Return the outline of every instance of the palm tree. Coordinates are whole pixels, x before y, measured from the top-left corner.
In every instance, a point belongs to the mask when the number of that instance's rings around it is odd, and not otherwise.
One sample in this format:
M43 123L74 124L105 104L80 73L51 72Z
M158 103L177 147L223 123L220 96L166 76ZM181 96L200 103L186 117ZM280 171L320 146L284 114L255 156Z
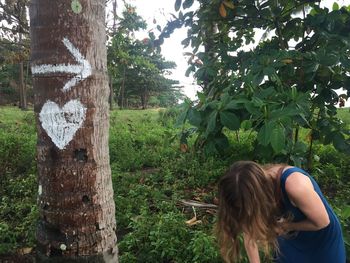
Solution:
M31 54L33 81L35 96L35 113L37 120L38 141L37 146L38 178L39 189L38 204L40 215L37 233L37 262L118 262L117 256L115 210L109 160L108 135L109 124L108 87L104 22L105 14L105 0L73 0L55 1L33 0L30 6Z

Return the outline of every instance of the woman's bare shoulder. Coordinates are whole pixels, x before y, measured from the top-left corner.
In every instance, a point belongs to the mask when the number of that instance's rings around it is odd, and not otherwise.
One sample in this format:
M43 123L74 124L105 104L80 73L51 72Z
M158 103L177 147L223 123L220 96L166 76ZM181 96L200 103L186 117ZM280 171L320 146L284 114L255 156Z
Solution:
M286 180L285 184L285 188L287 193L291 200L302 198L308 196L308 194L312 191L313 193L314 189L312 183L309 177L302 173L297 171L295 171L290 174Z

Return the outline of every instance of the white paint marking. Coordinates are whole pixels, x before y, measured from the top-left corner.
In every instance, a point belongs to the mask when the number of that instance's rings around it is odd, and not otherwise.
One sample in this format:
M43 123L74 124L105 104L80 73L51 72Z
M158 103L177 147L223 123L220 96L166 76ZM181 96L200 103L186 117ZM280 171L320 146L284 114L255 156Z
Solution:
M64 64L60 64L56 65L50 64L36 65L32 66L32 75L43 75L53 73L62 73L77 74L65 84L62 91L67 91L91 75L92 71L91 66L89 62L71 42L65 37L62 41L66 47L75 59L79 64L78 65Z
M44 105L39 115L40 122L43 128L51 139L54 144L60 149L64 149L67 144L72 140L76 132L82 125L85 119L86 115L86 108L77 100L72 100L67 103L61 108L54 102L48 100Z
M40 196L42 193L42 185L39 185L38 190L38 195Z

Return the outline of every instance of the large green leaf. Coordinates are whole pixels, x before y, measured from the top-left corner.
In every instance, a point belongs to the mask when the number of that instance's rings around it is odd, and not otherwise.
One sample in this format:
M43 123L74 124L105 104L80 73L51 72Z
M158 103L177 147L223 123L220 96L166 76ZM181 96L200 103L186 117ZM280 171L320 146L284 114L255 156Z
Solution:
M189 111L191 106L191 103L185 100L181 108L181 113L178 117L175 124L175 127L179 127L185 124L188 114Z
M188 117L187 117L190 124L194 126L199 127L201 122L202 121L200 112L197 110L193 108L191 108L188 113Z
M188 111L187 109L185 110L181 113L177 119L176 124L175 122L175 127L179 127L183 125L185 122L187 117Z
M333 144L336 149L343 152L349 153L350 151L350 146L348 142L347 140L346 142L344 135L340 132L334 132L333 135Z
M175 10L178 11L179 11L179 10L181 6L182 0L176 0L175 5Z
M339 63L339 58L340 60L339 54L338 54L334 52L329 52L327 53L319 54L318 57L319 60L322 65L329 66L333 66Z
M188 68L185 73L185 76L188 77L190 77L188 76L192 73L191 72L195 71L195 67L192 65L189 67Z
M278 119L282 117L291 116L295 116L301 113L301 110L297 108L293 107L288 107L284 108L271 111L269 115L270 118L273 119Z
M231 130L238 130L240 127L240 121L237 116L233 113L228 111L223 111L221 112L220 113L220 120L223 125Z
M208 135L215 130L216 125L217 117L218 112L216 110L212 112L209 116L208 123L206 131L206 135Z
M320 65L315 61L308 61L303 63L305 64L303 65L305 70L305 73L313 73L317 71Z
M271 141L271 132L274 126L275 125L271 122L265 122L265 123L260 129L257 136L258 142L264 146L267 146Z
M221 133L217 135L214 141L216 146L216 148L217 148L222 151L223 150L227 149L228 148L230 144L229 145L229 141L226 135L222 133Z
M194 0L185 0L183 4L183 8L185 9L191 7L194 2Z
M338 10L339 10L339 4L335 2L334 1L332 8L333 11Z
M241 109L246 103L251 102L247 99L233 99L224 106L224 110Z
M271 134L270 140L272 148L274 149L275 153L281 153L285 146L285 130L283 126L278 124L274 126L270 132Z
M255 106L253 102L249 102L245 104L245 107L250 114L259 116L260 115L262 114L258 107Z
M253 124L251 120L244 120L243 122L242 120L241 127L243 130L247 130L251 129Z
M276 89L275 91L274 87L269 87L265 89L260 90L254 95L260 99L265 99L274 95L276 95Z

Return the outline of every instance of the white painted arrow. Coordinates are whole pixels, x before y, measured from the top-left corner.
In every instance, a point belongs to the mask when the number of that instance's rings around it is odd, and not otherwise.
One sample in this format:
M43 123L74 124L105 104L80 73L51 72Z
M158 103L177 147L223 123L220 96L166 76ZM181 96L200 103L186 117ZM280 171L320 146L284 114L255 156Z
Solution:
M62 64L54 65L50 64L36 65L32 66L32 75L43 75L53 73L62 73L77 74L65 84L62 91L67 91L69 90L81 81L85 79L90 76L92 72L90 63L85 58L75 46L65 37L62 41L66 47L70 52L75 59L79 64L75 65L67 64Z

